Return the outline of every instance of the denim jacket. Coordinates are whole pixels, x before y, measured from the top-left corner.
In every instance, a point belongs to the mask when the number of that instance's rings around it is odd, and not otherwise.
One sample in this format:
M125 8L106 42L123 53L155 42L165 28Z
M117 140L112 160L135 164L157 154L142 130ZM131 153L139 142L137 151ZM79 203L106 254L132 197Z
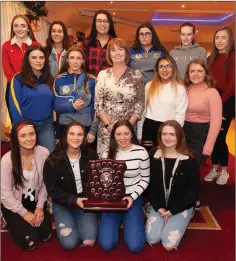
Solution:
M66 50L63 50L61 54L59 64L59 69L58 66L58 61L57 54L54 48L53 48L50 54L49 59L49 65L51 73L54 78L58 75L59 72L66 60Z

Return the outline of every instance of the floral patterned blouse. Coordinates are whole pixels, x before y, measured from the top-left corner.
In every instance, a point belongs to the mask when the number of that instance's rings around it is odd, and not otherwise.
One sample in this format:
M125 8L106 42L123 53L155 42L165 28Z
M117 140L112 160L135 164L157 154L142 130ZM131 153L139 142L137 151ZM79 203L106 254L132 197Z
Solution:
M110 124L113 124L117 121L123 119L129 119L132 115L138 117L136 118L141 118L144 108L145 96L144 94L145 86L143 81L141 72L139 70L128 67L118 81L116 82L111 68L109 68L100 72L97 78L97 81L95 89L95 108L98 118L100 114L105 113L110 119ZM109 145L110 134L101 121L98 128L98 144L97 151L100 155Z

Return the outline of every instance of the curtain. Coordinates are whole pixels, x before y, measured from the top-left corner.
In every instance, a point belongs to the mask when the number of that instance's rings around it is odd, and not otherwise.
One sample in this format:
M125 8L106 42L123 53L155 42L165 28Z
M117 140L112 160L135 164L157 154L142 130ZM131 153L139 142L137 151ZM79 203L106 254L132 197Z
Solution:
M10 36L10 30L11 22L14 16L18 14L26 14L26 8L19 2L1 2L1 37L1 47L5 41L9 40ZM1 123L7 127L11 127L10 119L8 114L6 105L5 100L5 92L7 80L4 74L2 68L1 75ZM41 18L38 22L38 23L40 27L40 31L34 33L36 40L42 44L44 46L45 46L46 40L48 33L50 24L46 21L42 19Z

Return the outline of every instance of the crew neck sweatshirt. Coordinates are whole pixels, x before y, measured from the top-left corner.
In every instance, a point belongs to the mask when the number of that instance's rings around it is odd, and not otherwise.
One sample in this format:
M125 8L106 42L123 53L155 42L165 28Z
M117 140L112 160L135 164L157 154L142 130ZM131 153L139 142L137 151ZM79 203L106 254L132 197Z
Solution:
M235 52L232 52L230 57L228 70L226 70L225 66L226 58L227 58L225 53L219 53L214 61L210 67L210 71L217 83L217 88L222 91L221 95L222 101L224 104L231 96L235 96ZM209 63L209 58L208 61Z
M203 151L207 150L211 154L217 137L221 127L222 119L222 102L220 96L218 92L215 88L209 88L206 83L201 84L193 85L187 88L188 104L186 115L186 121L197 123L210 123L210 126L206 142Z

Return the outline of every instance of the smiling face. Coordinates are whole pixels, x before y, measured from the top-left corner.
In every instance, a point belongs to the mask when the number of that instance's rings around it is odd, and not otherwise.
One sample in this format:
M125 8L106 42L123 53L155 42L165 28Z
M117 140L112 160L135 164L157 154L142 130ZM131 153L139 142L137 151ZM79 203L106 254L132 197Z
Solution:
M55 43L62 43L64 38L64 34L62 26L59 24L54 24L52 28L51 35L52 41Z
M172 80L171 79L173 74L173 67L171 63L167 60L164 59L160 61L158 65L158 72L159 76L163 82L167 83Z
M68 64L69 67L71 72L74 73L80 73L81 71L82 66L84 62L83 55L78 51L71 51L68 56L67 60Z
M193 27L189 26L183 26L181 29L180 36L182 47L186 48L192 45L193 40L195 35L194 35L193 31Z
M34 127L31 125L27 125L19 129L18 134L18 141L20 148L20 149L24 149L29 150L33 149L36 143L36 135Z
M216 47L219 51L219 53L226 53L229 43L229 36L227 31L226 30L222 30L222 31L217 32L215 36L215 45Z
M126 64L125 63L126 54L125 49L119 46L114 44L111 48L110 51L110 56L113 64L122 63Z
M163 127L161 135L161 140L164 146L169 149L172 148L176 148L178 141L176 135L175 129L172 127L167 125Z
M199 84L203 83L205 79L206 73L205 69L199 64L194 64L194 63L190 65L189 70L189 77L190 81L194 84Z
M32 50L34 51L30 52L29 57L29 62L33 72L37 75L39 75L44 66L45 62L45 58L44 53L39 50Z
M96 16L96 27L97 33L102 34L108 34L110 26L110 24L108 18L105 14L104 14L101 13Z
M146 27L142 28L139 31L139 40L141 45L145 47L151 46L152 44L152 33L150 29Z
M84 133L83 129L79 126L72 126L69 130L67 135L67 139L68 149L76 149L80 148L81 144L83 143L84 137Z
M123 125L123 126L118 127L115 132L115 139L118 145L118 148L122 150L129 149L132 145L131 140L132 136L131 132L129 128Z
M28 32L28 27L27 23L24 19L19 17L20 18L16 18L13 23L13 31L16 37L20 39L24 39L27 38Z

